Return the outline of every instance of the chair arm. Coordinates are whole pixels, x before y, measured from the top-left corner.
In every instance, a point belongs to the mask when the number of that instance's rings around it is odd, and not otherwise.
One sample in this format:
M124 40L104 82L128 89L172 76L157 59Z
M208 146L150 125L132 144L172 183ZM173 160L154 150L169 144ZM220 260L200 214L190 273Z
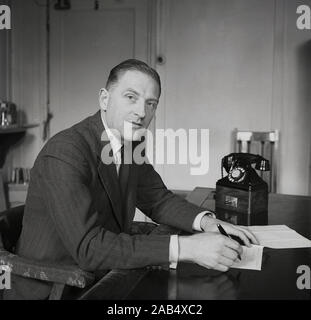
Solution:
M20 257L9 252L2 248L0 248L0 266L5 265L9 267L12 274L18 275L23 277L32 278L45 281L59 283L81 288L83 288L90 284L94 281L95 277L92 273L87 272L80 269L76 266L72 265L62 265L42 263Z

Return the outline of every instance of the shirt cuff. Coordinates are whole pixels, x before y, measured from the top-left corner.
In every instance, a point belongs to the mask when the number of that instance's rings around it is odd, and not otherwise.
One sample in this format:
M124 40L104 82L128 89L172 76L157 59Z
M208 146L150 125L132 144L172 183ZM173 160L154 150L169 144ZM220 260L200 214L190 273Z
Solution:
M179 251L178 236L176 235L171 235L170 239L169 250L169 256L170 266L168 266L172 269L176 269L177 267Z
M201 228L201 221L204 215L207 215L205 214L212 216L214 218L215 218L215 214L213 212L209 211L204 211L200 213L199 213L196 217L193 222L192 229L195 231L204 231Z

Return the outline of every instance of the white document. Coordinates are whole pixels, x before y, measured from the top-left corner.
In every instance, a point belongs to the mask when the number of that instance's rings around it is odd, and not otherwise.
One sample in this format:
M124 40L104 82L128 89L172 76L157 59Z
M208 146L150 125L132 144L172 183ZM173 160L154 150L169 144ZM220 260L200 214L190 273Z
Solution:
M311 241L285 225L269 225L267 226L248 226L249 230L253 232L256 237L261 245L267 247L277 249L294 248L298 248L311 247Z
M241 257L241 261L237 261L233 264L232 268L255 270L261 270L263 250L264 247L267 247L275 249L298 248L311 247L311 241L298 233L294 230L285 225L270 225L266 226L249 226L248 229L252 231L258 240L261 245L253 245L249 248L243 245L243 253Z
M263 250L263 246L257 245L253 245L250 247L243 246L243 252L241 256L241 261L239 260L236 261L231 268L243 269L256 270L261 270L262 260Z

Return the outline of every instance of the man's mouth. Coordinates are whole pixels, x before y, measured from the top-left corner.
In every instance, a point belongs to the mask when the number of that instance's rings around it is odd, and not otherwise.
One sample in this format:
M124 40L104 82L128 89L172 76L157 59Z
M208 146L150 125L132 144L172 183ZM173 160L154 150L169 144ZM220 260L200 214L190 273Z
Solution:
M143 126L141 123L135 122L132 121L131 123L133 127L140 128Z

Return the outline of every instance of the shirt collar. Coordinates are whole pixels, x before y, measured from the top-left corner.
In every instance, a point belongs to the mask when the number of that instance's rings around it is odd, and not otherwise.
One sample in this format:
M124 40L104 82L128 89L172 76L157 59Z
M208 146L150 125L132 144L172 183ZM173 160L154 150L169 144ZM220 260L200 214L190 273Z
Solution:
M119 138L115 135L113 133L108 126L106 120L106 116L105 111L101 110L101 119L110 142L111 147L114 155L116 155L122 147L122 144Z

